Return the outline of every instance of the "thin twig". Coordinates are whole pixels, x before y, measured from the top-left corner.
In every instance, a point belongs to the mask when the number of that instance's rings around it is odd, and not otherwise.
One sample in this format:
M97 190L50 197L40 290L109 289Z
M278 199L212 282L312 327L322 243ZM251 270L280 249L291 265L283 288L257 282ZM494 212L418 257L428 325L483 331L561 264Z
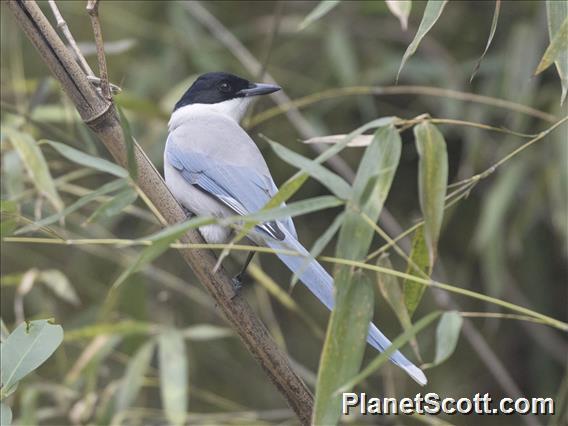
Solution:
M442 97L459 100L466 102L478 103L508 110L524 114L550 122L555 122L558 118L553 115L522 104L498 98L436 87L404 85L402 86L357 86L351 87L335 88L308 95L283 104L279 103L278 106L264 111L251 119L249 126L253 127L267 120L282 114L286 114L291 110L298 110L309 105L325 100L348 96L369 95L377 96L386 95L420 95Z
M94 76L94 73L80 50L67 24L59 10L55 0L49 0L49 4L56 20L57 26L62 32L68 42L71 49L74 53L78 62L88 76Z
M104 46L100 22L98 14L98 8L99 0L89 0L86 9L90 17L94 35L97 53L97 58L99 66L99 73L100 77L102 94L108 101L112 100L108 76L106 61L106 57L104 51Z

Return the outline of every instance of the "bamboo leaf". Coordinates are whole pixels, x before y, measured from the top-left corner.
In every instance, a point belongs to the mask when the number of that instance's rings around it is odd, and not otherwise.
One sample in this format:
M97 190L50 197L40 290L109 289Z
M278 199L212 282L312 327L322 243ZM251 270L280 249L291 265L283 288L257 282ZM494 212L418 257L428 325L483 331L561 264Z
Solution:
M335 307L331 315L328 331L322 352L316 388L316 394L313 418L313 424L331 425L337 423L341 413L340 395L334 394L335 390L359 371L365 347L365 340L372 317L374 298L371 280L360 270L349 276L345 276L345 279L352 281L354 285L347 283L342 283L348 290L344 297L344 303Z
M369 248L374 233L372 229L361 216L362 212L373 221L377 220L387 196L399 162L401 149L401 140L398 132L393 125L386 127L381 127L376 131L373 142L366 149L358 169L354 183L350 204L347 208L345 220L339 235L337 257L358 260L363 259Z
M463 321L462 315L455 311L448 312L445 312L440 319L436 331L436 349L434 362L432 366L437 366L449 358L455 350L459 337Z
M305 157L275 142L265 138L270 144L275 153L284 161L293 166L301 169L306 172L312 177L317 180L329 189L333 194L342 199L348 199L351 192L350 185L342 178L328 169L312 160Z
M47 217L39 221L23 227L17 230L14 234L21 234L41 228L52 224L89 203L93 201L100 196L123 188L128 185L128 181L124 179L117 179L106 184L86 195L80 198L74 203L58 213Z
M334 135L331 135L314 137L303 141L306 144L335 144L340 142L344 140L347 136L346 134L338 134ZM372 135L359 135L351 140L347 146L352 147L364 147L369 145L372 141L374 136Z
M162 404L167 418L170 423L174 425L181 425L185 423L187 410L188 392L188 380L187 357L182 333L175 330L168 330L158 336L159 352L160 382L160 389Z
M552 41L557 33L558 33L562 24L568 17L568 3L564 1L558 1L548 0L546 4L548 23L549 39ZM559 77L560 77L562 89L560 106L563 106L568 90L568 49L564 49L559 55L555 63Z
M65 207L59 195L45 159L37 143L29 134L21 132L11 128L6 128L5 130L12 144L18 153L35 186L40 193L46 197L58 213Z
M112 198L106 202L100 205L86 221L87 224L101 218L108 218L116 215L122 212L127 207L136 201L138 194L133 188L129 186L118 193Z
M412 247L409 259L412 261L408 263L406 273L412 275L423 278L424 274L429 277L431 273L428 250L424 237L424 229L421 225L415 232L412 243ZM409 313L411 318L420 302L424 292L427 286L405 278L403 285L403 290L405 306Z
M330 226L316 241L310 251L310 257L306 259L302 267L294 273L291 280L290 287L293 288L297 282L300 276L304 271L311 261L311 259L315 258L320 254L340 228L342 226L345 215L345 213L340 213L342 214L337 215L334 220Z
M414 131L419 159L419 200L425 223L424 228L425 239L428 246L430 262L430 267L433 267L437 254L437 246L443 218L448 175L448 161L445 141L443 136L435 126L428 122L423 122L414 127Z
M187 328L182 331L183 336L187 339L193 341L206 341L235 336L233 332L230 328L216 326L208 324L201 324L199 325L195 325Z
M90 339L103 335L127 336L132 335L145 335L153 332L157 329L152 323L140 322L129 320L124 320L110 323L98 323L67 331L65 334L65 341L68 342Z
M301 23L298 29L300 31L302 30L328 13L339 4L340 0L321 0L318 4L304 19Z
M397 81L404 66L407 60L414 54L425 35L429 32L441 15L448 0L429 0L427 4L420 24L416 34L413 40L405 52L398 70L396 79Z
M214 218L202 217L195 217L185 222L175 225L169 227L147 238L153 243L143 250L136 259L117 279L113 284L111 288L115 289L119 286L132 274L158 257L168 249L170 245L186 233L188 230L212 223L216 221Z
M128 172L123 168L111 162L101 158L87 154L70 146L63 143L47 140L42 140L39 142L47 144L53 148L60 154L69 160L80 165L119 177L124 178L128 177Z
M10 426L12 422L12 412L10 407L2 402L0 404L0 425L3 426Z
M5 342L0 344L1 350L1 371L2 391L8 390L18 382L25 376L40 366L49 358L62 342L63 338L63 330L61 326L49 322L49 320L37 320L20 324L8 337Z
M385 2L391 13L399 19L402 29L406 31L408 22L408 18L411 11L412 5L412 0L386 0Z
M140 348L129 362L121 384L117 394L116 405L116 411L120 412L129 408L136 399L142 385L149 366L154 351L155 345L155 341L149 341Z
M404 330L408 330L412 325L412 321L405 303L404 296L399 283L397 277L388 274L377 272L377 284L381 293L397 317ZM377 265L384 268L393 269L393 267L388 256L389 255L382 255L377 261ZM414 337L409 341L415 353L420 360L421 358L417 341L415 337Z
M13 233L17 225L18 210L18 206L16 202L7 200L0 200L0 235L3 237L10 235Z
M486 54L491 44L495 34L499 17L500 12L501 0L495 0L495 7L492 22L488 39L484 50L482 54L478 60L470 77L470 84L477 73L480 67L480 65Z
M340 415L340 405L339 396L334 393L338 386L356 374L360 367L365 346L365 340L372 315L373 305L373 287L371 282L362 271L343 265L336 268L335 279L336 292L335 296L336 304L331 315L320 363L313 420L315 424L336 424ZM345 213L345 219L340 231L336 253L339 258L360 260L364 258L370 246L374 231L362 216L361 212L373 220L377 220L391 185L400 158L401 142L399 134L393 125L378 128L372 143L366 149L358 169L353 186L353 192Z
M79 306L81 304L78 296L67 277L59 270L53 269L48 270L44 270L40 272L37 279L44 284L57 296L61 299L75 306Z
M440 311L434 311L419 320L409 329L397 337L387 349L370 362L368 366L358 374L336 390L336 395L347 391L364 380L380 368L389 358L395 351L400 349L405 344L414 336L431 323L443 312Z
M568 49L568 17L566 17L556 32L545 52L534 74L537 75L549 67L553 63L557 61L561 54Z
M256 223L282 219L289 217L293 217L343 205L344 201L334 196L319 196L289 204L283 207L279 207L268 210L262 210L256 213L249 214L246 216L234 216L222 221L223 222L233 223L239 221L252 222Z

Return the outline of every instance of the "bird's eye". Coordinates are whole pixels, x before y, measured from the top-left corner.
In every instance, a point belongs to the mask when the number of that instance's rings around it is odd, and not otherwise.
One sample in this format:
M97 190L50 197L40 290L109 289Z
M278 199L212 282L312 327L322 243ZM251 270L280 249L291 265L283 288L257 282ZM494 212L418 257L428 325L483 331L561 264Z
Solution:
M231 90L231 86L229 83L225 82L222 82L218 87L221 92L230 92Z

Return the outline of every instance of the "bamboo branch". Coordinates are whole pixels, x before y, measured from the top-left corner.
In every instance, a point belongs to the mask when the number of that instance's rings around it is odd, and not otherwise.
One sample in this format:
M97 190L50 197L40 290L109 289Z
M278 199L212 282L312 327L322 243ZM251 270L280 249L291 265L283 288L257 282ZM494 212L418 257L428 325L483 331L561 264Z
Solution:
M302 424L309 424L313 403L313 398L309 390L292 369L288 359L277 347L266 329L243 298L239 296L232 298L234 294L231 280L222 267L214 274L215 258L212 252L207 250L180 250L181 254L192 269L200 282L204 285L241 339L245 346L254 357L298 416ZM126 148L121 126L114 108L110 101L98 95L95 89L34 1L9 0L8 4L19 26L29 39L73 103L84 121L98 137L119 165L126 166ZM185 220L185 215L181 207L173 197L158 172L140 147L136 144L135 153L138 172L137 184L156 207L169 224L175 224ZM180 240L185 243L204 243L201 235L196 231L190 231Z

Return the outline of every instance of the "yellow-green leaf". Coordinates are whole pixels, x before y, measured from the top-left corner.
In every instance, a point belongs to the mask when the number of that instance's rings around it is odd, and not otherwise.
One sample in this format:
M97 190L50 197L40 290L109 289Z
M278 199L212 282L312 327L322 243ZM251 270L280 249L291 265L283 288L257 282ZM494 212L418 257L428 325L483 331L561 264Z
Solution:
M547 0L546 4L548 23L549 39L552 41L562 25L568 17L568 1ZM560 105L562 106L566 97L568 90L568 49L565 48L564 50L560 52L555 62L556 68L561 81L562 88Z
M121 384L117 394L116 407L116 411L119 412L128 408L135 400L141 388L153 354L155 345L154 340L146 343L140 348L129 362Z
M414 132L419 159L419 174L418 179L420 205L424 219L424 233L429 253L430 267L433 267L437 254L437 246L443 218L448 175L448 163L446 143L442 134L434 125L427 121L414 126Z
M386 0L387 6L393 15L394 15L399 19L402 29L406 31L408 22L408 18L411 11L412 5L412 0Z
M336 306L332 312L326 338L322 352L317 382L313 419L312 423L318 425L332 425L337 423L341 413L340 395L334 391L358 372L362 361L369 324L372 318L374 299L373 289L371 280L361 271L352 272L344 269L344 274L337 278L350 281L352 283L342 283L348 290L344 297L344 303Z
M459 337L463 321L462 315L455 311L451 311L449 312L445 312L440 319L436 331L436 349L434 362L432 366L441 364L443 362L448 359L455 350Z
M491 44L495 34L497 26L499 16L500 12L501 0L495 0L495 7L492 22L488 39L484 50L482 54L478 60L470 77L470 84L478 71L481 63L487 52Z
M424 36L427 34L442 14L444 8L448 0L429 0L427 4L420 24L416 34L413 40L405 52L398 70L396 80L398 81L399 76L408 58L414 54Z
M8 127L5 131L9 137L12 144L18 153L26 169L30 175L38 191L47 198L57 212L62 210L64 205L57 191L55 184L51 175L46 161L37 143L29 134L15 130Z
M328 13L339 4L340 0L321 0L318 4L305 18L301 23L299 27L300 31L304 29L308 26Z
M411 318L405 303L404 295L397 277L392 275L379 272L377 272L377 284L381 293L397 317L404 330L408 330L412 325ZM393 267L388 256L388 255L382 255L377 261L377 266L393 270ZM421 360L417 339L414 337L409 341L417 357Z
M559 57L568 47L568 17L566 17L556 32L545 52L540 62L535 71L535 75L537 75L546 69L556 61Z
M428 251L424 237L424 230L422 225L415 232L412 243L412 247L406 272L408 274L423 278L425 273L429 277L431 273ZM423 284L415 282L411 280L405 279L403 283L403 290L405 306L409 313L410 317L412 317L421 299L426 288Z
M160 384L160 389L162 404L167 418L170 423L176 426L184 424L186 419L188 399L188 380L187 357L183 336L181 332L174 330L168 330L158 336L159 352Z

